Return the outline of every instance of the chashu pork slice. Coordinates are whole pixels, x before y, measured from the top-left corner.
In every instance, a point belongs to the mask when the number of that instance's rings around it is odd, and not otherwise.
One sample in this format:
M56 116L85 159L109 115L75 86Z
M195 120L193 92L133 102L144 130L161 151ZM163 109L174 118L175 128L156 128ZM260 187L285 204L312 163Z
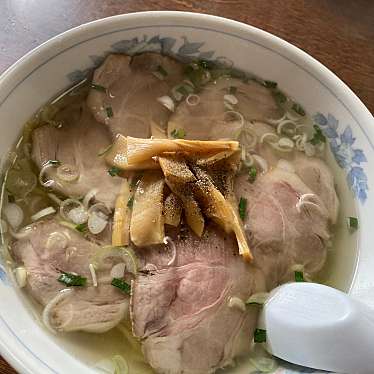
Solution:
M108 173L108 167L103 157L99 156L100 152L109 146L111 140L109 132L95 120L84 104L82 109L60 114L65 117L62 128L57 128L50 125L44 125L34 130L32 134L32 158L40 170L51 160L58 161L60 165L50 167L45 171L43 179L53 181L49 187L69 197L81 198L93 189L97 189L95 200L104 203L109 207L113 207L121 184L121 179L117 176L112 177ZM78 177L71 180L60 179L57 172L57 167L72 169Z
M296 173L302 180L315 194L319 196L324 203L329 213L329 216L331 223L335 224L337 220L339 209L339 200L335 189L334 178L329 168L324 160L316 157L310 157L298 152L295 157L293 163L292 163Z
M229 306L230 297L238 297L245 300L252 294L263 290L264 281L262 272L242 260L238 254L235 239L231 236L225 235L219 227L210 224L200 239L189 231L185 238L179 239L175 233L170 235L176 246L176 256L174 260L172 251L159 247L138 250L138 255L150 271L140 273L134 284L130 312L132 317L134 334L142 340L142 347L145 358L157 373L197 373L209 373L233 363L235 357L249 353L251 337L256 326L258 308L247 310Z
M275 167L278 165L286 170L295 172L301 180L311 189L314 194L318 195L323 202L328 211L330 222L336 224L339 208L339 200L335 188L334 177L330 169L325 160L319 157L312 156L308 156L303 152L298 151L288 152L278 152L265 141L262 143L258 142L253 152L259 155L266 160L269 168ZM261 122L255 122L247 125L257 136L259 141L264 134L276 134L275 129L269 125Z
M35 300L43 306L49 305L48 321L51 328L62 332L81 331L101 333L107 331L117 325L128 314L128 296L111 285L110 267L109 263L100 271L96 271L98 286L94 287L89 265L94 262L95 256L102 249L97 245L85 239L81 233L60 224L56 220L52 219L34 224L23 239L17 240L12 246L12 252L16 260L25 267L27 274L26 290ZM58 280L62 272L75 273L88 279L85 287L76 286L69 288Z
M155 53L144 53L132 57L127 55L119 54L110 54L99 68L95 70L93 78L93 87L100 87L100 89L91 89L87 100L87 104L98 122L108 126L113 135L121 134L127 136L146 138L151 135L151 128L154 126L165 129L171 111L156 99L164 96L168 96L175 85L183 80L183 65L172 58Z
M249 237L254 258L254 264L261 268L265 275L268 290L293 278L293 265L299 265L304 267L304 271L311 276L321 270L326 260L326 243L331 237L329 222L329 213L322 199L311 190L296 174L277 167L258 178L252 185L245 174L237 179L235 185L235 192L238 197L243 197L247 199L247 207L244 226ZM314 197L310 200L305 199L305 205L300 198L307 195Z
M171 117L168 123L168 133L170 138L175 130L179 131L183 129L187 139L211 140L224 139L237 139L242 128L243 123L241 116L247 121L263 121L281 117L282 112L274 98L272 91L265 87L254 81L250 81L246 83L238 79L229 77L221 77L203 87L202 91L198 93L199 97L199 102L195 105L190 105L185 101L180 103ZM233 88L235 88L235 94L230 94Z

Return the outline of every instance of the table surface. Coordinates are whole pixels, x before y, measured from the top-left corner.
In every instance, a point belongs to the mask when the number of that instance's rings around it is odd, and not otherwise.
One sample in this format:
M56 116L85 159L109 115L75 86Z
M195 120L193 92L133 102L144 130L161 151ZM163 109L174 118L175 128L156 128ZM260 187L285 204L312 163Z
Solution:
M311 0L307 1L297 0L178 0L40 0L36 1L0 0L0 73L28 51L57 34L83 23L108 16L138 11L153 10L175 10L207 13L234 19L266 30L288 41L302 49L320 61L351 87L372 113L374 113L374 0ZM0 357L0 373L16 373L13 369Z

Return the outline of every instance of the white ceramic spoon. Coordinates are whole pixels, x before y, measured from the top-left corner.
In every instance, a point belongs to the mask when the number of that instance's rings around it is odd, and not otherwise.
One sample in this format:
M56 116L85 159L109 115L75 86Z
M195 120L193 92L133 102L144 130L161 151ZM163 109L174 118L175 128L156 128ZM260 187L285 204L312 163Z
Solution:
M374 310L358 301L351 298L346 294L333 288L315 283L305 283L301 282L285 284L272 291L262 310L261 320L265 324L266 332L266 348L273 355L289 362L311 368L347 374L374 374Z

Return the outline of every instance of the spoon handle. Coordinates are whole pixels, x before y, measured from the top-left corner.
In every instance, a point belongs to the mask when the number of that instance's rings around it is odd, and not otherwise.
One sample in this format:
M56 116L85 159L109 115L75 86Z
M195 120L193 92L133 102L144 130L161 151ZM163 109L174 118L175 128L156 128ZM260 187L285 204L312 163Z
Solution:
M262 312L267 332L267 349L275 356L296 364L317 369L350 374L374 374L374 311L362 303L351 298L346 294L330 287L313 283L291 283L279 287L273 291L269 299L265 304Z

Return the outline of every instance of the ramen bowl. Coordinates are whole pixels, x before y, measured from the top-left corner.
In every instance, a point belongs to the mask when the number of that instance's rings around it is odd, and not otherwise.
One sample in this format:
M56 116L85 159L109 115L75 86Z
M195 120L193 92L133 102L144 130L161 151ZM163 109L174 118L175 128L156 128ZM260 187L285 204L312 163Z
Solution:
M324 66L304 52L279 38L251 26L223 18L199 14L175 12L144 12L107 18L80 26L51 39L22 58L7 70L0 78L0 155L3 163L7 159L9 151L16 141L24 124L38 108L73 84L81 80L111 52L134 54L146 51L152 51L172 55L182 59L212 59L278 83L279 87L302 104L322 130L330 145L329 162L334 171L338 194L342 203L333 250L320 281L348 292L365 303L374 307L374 256L372 249L374 242L374 232L369 226L374 220L374 195L374 172L368 166L374 162L374 123L372 115L350 89ZM51 373L91 373L93 364L103 352L113 347L98 335L84 335L74 334L63 337L55 337L45 330L36 316L35 308L16 285L12 273L8 270L6 258L2 255L0 262L0 352L19 372L36 374ZM359 230L352 232L347 229L345 217L358 216ZM303 369L281 365L276 373L299 372ZM246 373L245 367L238 367L227 372Z

